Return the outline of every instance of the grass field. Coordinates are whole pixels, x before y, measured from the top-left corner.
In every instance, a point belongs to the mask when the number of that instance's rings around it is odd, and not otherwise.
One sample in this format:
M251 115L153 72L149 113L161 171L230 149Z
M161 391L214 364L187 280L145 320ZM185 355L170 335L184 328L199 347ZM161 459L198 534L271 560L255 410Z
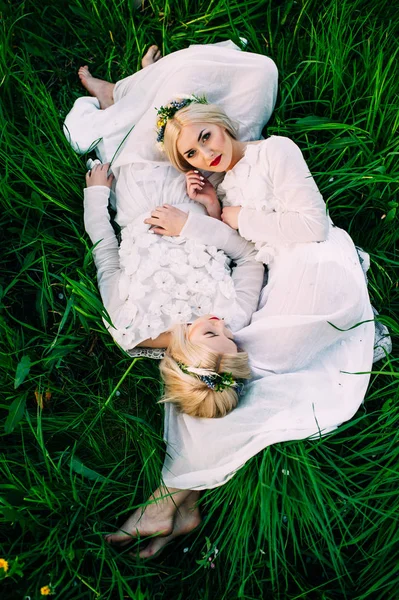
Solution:
M399 424L398 399L399 261L395 245L398 238L399 124L399 11L388 0L231 0L144 0L144 9L135 11L132 0L9 1L2 3L0 164L2 169L0 305L1 354L0 557L9 563L0 562L0 595L2 600L37 599L50 589L60 599L208 600L241 599L397 600L399 596ZM85 63L99 76L115 81L137 69L143 52L150 43L157 43L165 54L193 44L241 37L249 39L248 50L270 55L280 70L280 94L267 132L291 136L301 147L329 207L332 218L371 254L370 291L373 303L391 329L395 353L375 365L365 403L354 418L325 440L276 444L253 458L226 485L202 494L203 525L190 536L177 541L158 558L147 563L106 545L102 534L113 530L127 512L143 503L158 482L163 456L162 407L155 402L160 392L157 363L142 359L129 360L114 344L99 318L101 307L89 245L83 229L82 198L85 159L72 153L60 127L74 100L82 93L75 71Z

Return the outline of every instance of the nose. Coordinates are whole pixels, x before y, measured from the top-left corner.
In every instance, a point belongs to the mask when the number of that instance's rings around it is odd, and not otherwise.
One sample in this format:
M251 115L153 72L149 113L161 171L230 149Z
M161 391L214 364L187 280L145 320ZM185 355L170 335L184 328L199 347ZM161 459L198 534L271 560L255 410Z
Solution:
M207 147L203 147L202 149L201 147L201 153L204 159L207 160L208 160L214 156L214 152L211 148Z

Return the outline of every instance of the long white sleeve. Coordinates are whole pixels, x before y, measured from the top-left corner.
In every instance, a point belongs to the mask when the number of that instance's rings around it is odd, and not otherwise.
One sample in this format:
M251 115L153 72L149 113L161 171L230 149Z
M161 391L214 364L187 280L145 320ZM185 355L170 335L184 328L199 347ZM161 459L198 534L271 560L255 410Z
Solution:
M117 327L117 318L120 310L124 304L120 299L118 291L119 280L121 272L118 250L118 242L110 221L108 210L108 204L110 189L105 186L92 186L84 190L84 220L85 228L94 246L93 251L94 260L97 270L98 285L104 306L110 316L113 323Z
M206 215L200 215L196 213L190 213L180 235L206 245L216 245L218 249L223 250L227 256L233 259L236 265L233 269L232 275L238 303L247 316L248 323L253 313L257 308L264 275L264 265L255 259L257 252L252 244L243 239L237 232L222 222Z
M287 244L302 242L317 242L324 241L327 237L329 229L329 220L324 201L310 172L299 148L288 138L277 136L273 136L262 143L259 156L259 168L266 185L270 187L279 210L269 212L243 207L239 213L238 222L240 234L248 240L255 242L265 242L270 245ZM258 190L261 195L263 190Z

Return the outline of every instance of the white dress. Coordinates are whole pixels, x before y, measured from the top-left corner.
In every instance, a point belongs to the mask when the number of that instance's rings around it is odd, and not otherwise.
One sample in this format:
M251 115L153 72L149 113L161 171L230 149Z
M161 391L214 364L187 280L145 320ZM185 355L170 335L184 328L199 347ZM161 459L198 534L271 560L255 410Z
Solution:
M259 260L268 262L269 278L261 298L259 310L253 315L251 324L235 334L235 342L248 353L254 378L236 409L222 419L200 419L177 413L167 406L165 437L168 445L163 475L165 483L171 487L192 489L212 488L223 484L252 456L270 444L324 434L353 416L362 402L367 388L373 358L374 336L374 317L369 299L365 277L354 244L346 232L333 226L326 213L325 204L297 146L287 138L272 137L258 144L248 145L244 157L226 176L220 188L226 204L242 206L238 221L240 233L256 243Z
M151 233L143 221L149 213L141 214L140 208L136 218L122 230L122 240L119 247L108 213L109 188L105 186L92 186L84 190L84 215L85 227L94 245L93 254L97 270L97 280L103 303L108 315L105 319L106 326L118 345L128 352L147 338L155 338L175 324L190 322L202 315L212 313L224 319L233 332L247 325L257 307L263 279L264 267L257 261L255 247L222 222L203 214L204 208L195 202L178 205L189 214L184 235L169 238ZM212 241L208 245L195 241L204 229ZM231 275L230 259L234 260L235 266Z

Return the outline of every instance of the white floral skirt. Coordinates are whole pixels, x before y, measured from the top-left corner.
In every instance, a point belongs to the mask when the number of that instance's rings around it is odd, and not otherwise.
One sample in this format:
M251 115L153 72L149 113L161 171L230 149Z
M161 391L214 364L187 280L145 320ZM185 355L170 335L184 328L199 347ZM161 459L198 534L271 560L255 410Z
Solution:
M231 275L230 260L225 253L214 246L208 246L180 237L161 236L151 232L149 226L142 222L150 215L144 214L135 219L132 223L123 229L121 245L119 250L121 271L119 282L119 296L124 305L118 320L109 331L117 342L124 350L130 350L148 337L153 339L176 324L191 322L200 316L211 313L225 319L227 324L234 330L240 326L240 316L242 312L235 299L236 295Z

